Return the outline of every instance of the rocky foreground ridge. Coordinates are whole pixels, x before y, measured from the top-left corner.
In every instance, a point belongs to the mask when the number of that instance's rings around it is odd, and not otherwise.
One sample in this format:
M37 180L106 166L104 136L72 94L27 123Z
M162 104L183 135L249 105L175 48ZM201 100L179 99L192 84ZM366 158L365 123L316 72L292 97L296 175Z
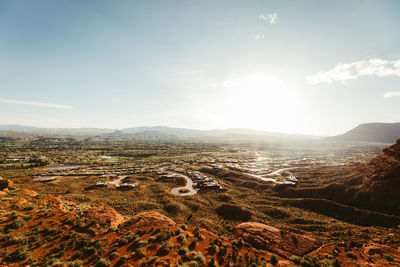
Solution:
M376 240L361 244L351 243L351 236L341 244L330 244L329 239L319 240L306 236L282 230L257 222L246 222L237 225L232 236L220 236L207 230L176 222L156 211L138 213L130 218L121 215L110 207L98 205L84 206L59 196L43 195L31 190L15 187L11 180L1 178L0 205L0 266L7 266L300 266L388 266L399 265L400 252L399 243L395 246L395 241L400 238L398 229L387 230L388 241Z

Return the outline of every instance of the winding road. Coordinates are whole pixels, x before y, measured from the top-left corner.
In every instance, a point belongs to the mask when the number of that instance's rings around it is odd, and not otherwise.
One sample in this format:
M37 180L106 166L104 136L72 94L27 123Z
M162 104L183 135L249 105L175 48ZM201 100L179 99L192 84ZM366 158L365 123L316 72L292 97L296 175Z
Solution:
M179 176L184 177L186 181L186 185L183 187L177 187L172 189L171 192L172 193L179 196L189 196L193 195L197 193L197 191L193 189L193 183L191 179L184 175L180 174L178 174ZM183 189L188 190L190 191L188 192L183 192L185 193L178 192Z

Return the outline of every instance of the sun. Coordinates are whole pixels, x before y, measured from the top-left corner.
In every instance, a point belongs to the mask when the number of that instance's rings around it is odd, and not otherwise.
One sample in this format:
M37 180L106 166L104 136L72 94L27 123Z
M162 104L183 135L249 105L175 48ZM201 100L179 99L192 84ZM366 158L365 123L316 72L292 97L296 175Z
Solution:
M280 80L270 76L262 75L253 75L237 80L224 82L224 86L227 90L227 103L226 122L230 125L240 125L240 127L250 128L264 130L264 129L280 131L290 131L297 122L293 120L299 115L295 97L291 88L285 84Z

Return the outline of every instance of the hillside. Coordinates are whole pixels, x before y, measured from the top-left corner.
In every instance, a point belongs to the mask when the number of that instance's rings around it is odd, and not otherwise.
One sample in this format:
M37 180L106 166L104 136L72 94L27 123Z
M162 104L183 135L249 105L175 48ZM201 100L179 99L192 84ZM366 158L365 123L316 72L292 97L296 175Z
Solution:
M341 135L326 138L327 140L336 141L354 141L371 142L394 143L400 136L400 123L365 123L358 126Z
M96 204L82 204L60 196L44 195L32 190L16 187L11 180L0 178L0 205L1 209L0 218L0 248L0 266L19 266L23 265L38 266L179 266L324 266L363 266L373 263L381 266L398 265L398 260L390 257L399 257L399 252L392 247L397 233L385 230L380 236L386 236L384 243L380 244L356 240L355 236L346 242L347 246L337 246L326 240L322 243L311 237L280 229L262 223L250 222L240 223L235 227L233 236L218 235L202 228L191 226L185 223L177 223L161 213L153 211L136 213L133 217L123 216L109 206ZM374 254L389 255L382 257Z
M295 205L309 208L313 206L313 210L317 210L331 216L338 215L337 209L343 210L350 221L365 224L375 225L380 224L394 227L400 223L400 201L399 197L400 193L400 139L393 145L384 149L382 154L375 157L368 162L363 164L358 164L351 166L327 169L316 172L302 171L297 173L302 179L296 188L290 188L281 192L280 196L292 198L303 198L302 203L296 203ZM318 176L326 182L323 184L307 184L306 180ZM363 209L364 211L355 217L356 212L353 208ZM346 209L353 210L350 212L345 212ZM309 203L303 206L304 202ZM364 214L368 214L367 218Z

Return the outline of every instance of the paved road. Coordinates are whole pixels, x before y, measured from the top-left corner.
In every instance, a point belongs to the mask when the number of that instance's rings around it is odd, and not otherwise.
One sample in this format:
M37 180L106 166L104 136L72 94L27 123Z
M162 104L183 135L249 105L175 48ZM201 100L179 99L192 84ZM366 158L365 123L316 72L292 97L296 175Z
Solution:
M183 187L177 187L172 189L171 192L172 193L176 195L183 196L189 196L193 195L197 193L197 191L193 189L193 183L191 179L184 175L179 174L180 176L185 178L186 180L186 185ZM186 189L190 191L188 192L182 193L178 192L182 189Z

